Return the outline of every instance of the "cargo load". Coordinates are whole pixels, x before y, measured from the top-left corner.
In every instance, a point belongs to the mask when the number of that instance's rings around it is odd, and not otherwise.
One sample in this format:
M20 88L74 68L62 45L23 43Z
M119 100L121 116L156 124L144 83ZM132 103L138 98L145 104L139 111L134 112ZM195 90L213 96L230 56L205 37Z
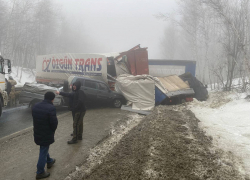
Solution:
M25 83L19 96L19 103L22 104L27 104L31 107L38 102L40 102L44 100L44 96L46 92L50 92L49 91L54 93L60 89L53 87L42 84L32 83ZM53 104L56 106L62 105L63 104L63 100L61 96L57 95L56 94Z

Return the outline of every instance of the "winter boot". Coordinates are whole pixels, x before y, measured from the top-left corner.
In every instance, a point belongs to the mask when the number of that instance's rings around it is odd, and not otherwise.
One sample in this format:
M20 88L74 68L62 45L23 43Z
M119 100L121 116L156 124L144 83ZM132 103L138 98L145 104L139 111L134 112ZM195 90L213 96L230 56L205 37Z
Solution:
M78 136L77 139L78 140L82 140L82 136Z
M77 139L75 139L73 138L72 140L68 141L68 144L76 144L77 143Z
M46 178L50 176L50 173L48 172L43 172L45 173L39 174L36 175L36 179L41 179Z
M50 169L56 161L54 158L53 161L51 163L47 163L47 168Z

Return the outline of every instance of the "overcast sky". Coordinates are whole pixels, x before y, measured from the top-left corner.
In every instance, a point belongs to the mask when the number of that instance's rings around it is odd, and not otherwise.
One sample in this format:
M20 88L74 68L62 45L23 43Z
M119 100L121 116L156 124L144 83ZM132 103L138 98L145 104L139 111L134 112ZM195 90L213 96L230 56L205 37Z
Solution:
M160 40L163 36L164 29L167 23L154 17L157 13L168 13L176 9L176 0L55 0L62 5L63 12L67 12L70 17L81 22L83 26L79 27L84 31L89 39L92 43L89 53L104 53L125 51L139 44L143 47L148 47L149 58L163 58L160 46Z

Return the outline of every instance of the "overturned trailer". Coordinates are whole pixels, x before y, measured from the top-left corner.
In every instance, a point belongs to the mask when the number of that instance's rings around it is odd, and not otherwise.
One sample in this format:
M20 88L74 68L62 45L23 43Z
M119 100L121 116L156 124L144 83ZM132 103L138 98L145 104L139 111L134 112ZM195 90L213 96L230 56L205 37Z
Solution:
M180 78L176 75L173 75L165 77L155 77L148 75L139 75L135 76L127 74L123 74L118 77L115 85L117 91L121 93L126 99L132 110L136 110L140 113L139 111L145 111L152 110L155 105L164 104L181 103L185 101L191 101L194 94L193 89ZM125 110L130 110L127 106Z

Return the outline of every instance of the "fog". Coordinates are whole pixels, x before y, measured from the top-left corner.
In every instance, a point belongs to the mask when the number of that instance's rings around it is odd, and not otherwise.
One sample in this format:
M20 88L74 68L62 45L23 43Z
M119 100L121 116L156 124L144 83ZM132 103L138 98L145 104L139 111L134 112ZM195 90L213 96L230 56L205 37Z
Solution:
M148 47L149 58L162 58L163 56L160 40L163 36L165 27L167 22L158 19L154 16L163 12L171 12L176 8L176 4L175 0L104 0L106 1L100 0L89 1L83 0L56 0L56 2L61 8L63 13L64 13L73 21L80 21L81 26L75 28L80 28L86 36L86 40L89 46L84 48L84 53L90 53L119 52L127 50L139 44L143 47Z
M249 79L250 69L250 12L250 0L118 0L16 0L0 0L0 51L5 58L13 59L13 66L22 66L30 68L34 68L37 55L43 55L59 53L102 53L121 52L126 51L139 44L143 47L148 47L149 59L191 60L196 62L196 76L203 82L209 84L221 84L226 90L231 90L232 79L241 77L245 84L243 89L245 89Z

